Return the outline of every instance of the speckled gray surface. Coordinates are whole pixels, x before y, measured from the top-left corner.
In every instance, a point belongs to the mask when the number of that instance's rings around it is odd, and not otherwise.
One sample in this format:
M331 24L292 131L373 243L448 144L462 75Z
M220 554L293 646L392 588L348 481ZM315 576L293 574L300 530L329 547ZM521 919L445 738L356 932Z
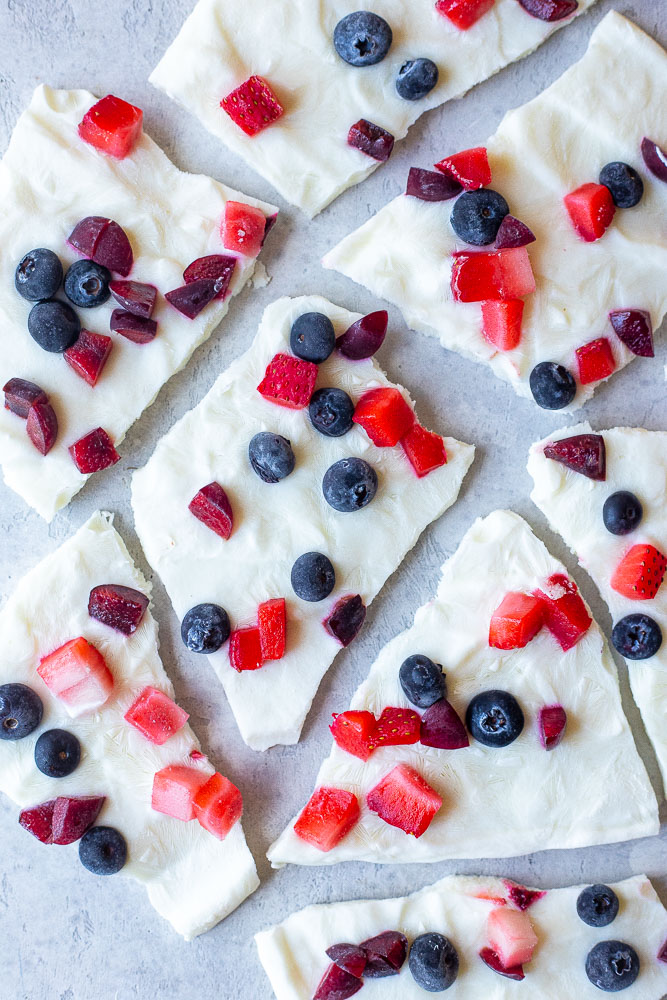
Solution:
M609 632L610 619L590 580L578 570L531 503L525 461L529 443L563 421L520 399L487 370L442 350L436 341L408 332L396 310L391 310L390 333L380 355L386 370L412 390L425 423L478 446L477 458L457 505L429 530L377 599L359 641L338 658L321 687L299 745L256 755L240 741L220 686L206 663L185 655L177 635L177 623L159 581L154 579L155 612L160 623L163 659L191 722L217 764L245 793L247 836L262 878L262 888L215 930L186 945L152 910L141 887L120 878L95 880L80 868L75 850L48 851L18 829L14 805L0 800L0 962L5 1000L237 1000L269 1000L273 996L252 944L253 933L310 902L403 894L451 872L505 874L542 887L582 881L619 879L635 872L648 871L667 903L666 837L598 849L540 854L512 861L383 868L353 864L326 869L269 870L265 849L310 793L319 763L331 744L327 724L332 709L345 706L382 644L408 624L416 608L433 594L441 565L475 517L506 505L521 513L572 571L602 626ZM633 18L663 44L667 44L667 6L663 0L604 0L527 59L479 87L463 100L428 115L411 130L388 164L363 185L348 192L310 225L296 210L285 207L263 260L274 279L266 289L245 291L234 303L220 330L195 355L189 367L173 379L123 443L121 463L92 481L49 527L0 483L0 596L3 601L21 575L68 536L99 506L117 512L117 524L142 568L148 571L134 533L128 501L130 472L146 461L159 437L209 389L218 373L250 344L265 305L280 295L319 292L350 308L368 311L379 306L368 293L318 264L321 254L400 191L410 164L427 166L447 152L486 140L507 109L533 97L582 53L595 23L612 7ZM146 130L182 168L208 173L254 195L281 204L269 186L209 137L198 123L147 84L148 75L190 9L194 0L0 0L0 149L4 150L16 118L37 82L116 93L143 107ZM655 361L637 361L600 390L583 412L596 427L627 423L655 429L667 427L664 372L666 355L664 334ZM626 708L656 787L657 769L620 667Z

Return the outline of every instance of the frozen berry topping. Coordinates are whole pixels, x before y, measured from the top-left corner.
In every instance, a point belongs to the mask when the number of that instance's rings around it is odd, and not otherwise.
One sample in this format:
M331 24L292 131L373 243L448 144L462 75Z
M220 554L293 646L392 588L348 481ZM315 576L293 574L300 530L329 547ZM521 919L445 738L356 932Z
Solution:
M422 478L431 472L447 463L447 456L444 439L439 435L427 430L415 421L411 428L402 438L400 443L418 478Z
M510 968L530 962L538 940L532 926L530 918L527 912L505 907L501 907L491 911L487 921L487 935L489 946L499 957L503 967Z
M336 580L334 567L327 556L318 552L307 552L299 557L294 563L291 572L291 584L296 595L302 600L309 602L318 602L324 600L334 589Z
M199 258L194 261L185 269L183 276L186 284L203 279L207 279L215 281L218 287L216 299L225 299L237 262L235 257L215 254Z
M363 360L373 356L379 349L384 341L386 335L388 323L388 314L384 309L367 315L354 322L343 335L336 340L336 348L349 360Z
M448 200L460 194L463 189L460 183L452 176L433 171L420 168L412 167L409 172L406 190L406 195L414 197L425 201L436 202Z
M640 969L640 962L638 954L632 946L617 940L601 941L593 947L586 957L585 969L589 981L600 990L606 992L617 992L631 986L637 979Z
M503 219L497 232L495 244L496 249L516 248L528 245L535 242L536 238L534 234L526 224L508 213Z
M248 447L248 455L251 467L263 482L270 484L276 484L289 476L295 468L296 460L290 441L281 435L275 434L268 431L260 431L250 441Z
M36 671L52 695L62 701L70 717L76 717L100 708L108 700L114 685L114 679L102 655L95 646L82 637L78 637L67 642L41 659Z
M521 299L508 299L506 300L490 300L481 302L482 322L482 332L485 339L500 351L507 351L514 350L519 344L521 340L524 303Z
M619 912L619 901L617 895L610 887L601 884L597 884L585 888L578 897L576 907L578 915L583 922L592 927L605 927L613 922Z
M326 955L330 958L332 962L345 971L356 977L362 976L367 963L367 955L363 948L356 945L345 943L340 943L332 946L326 950Z
M633 660L646 659L656 655L662 644L662 632L657 622L649 616L641 613L635 613L624 617L614 625L612 633L612 641L618 652L625 657Z
M294 829L296 836L323 852L329 852L345 837L356 824L360 816L360 810L357 798L353 793L343 789L323 786L315 791L295 822Z
M117 584L105 584L94 587L90 592L88 606L88 614L96 620L128 636L134 634L141 622L149 603L148 597L136 589Z
M408 700L417 707L426 709L441 699L446 698L447 692L446 682L441 665L434 662L428 657L422 654L413 654L404 660L399 671L399 680L403 691Z
M417 937L411 945L409 957L409 969L416 983L424 990L430 993L442 992L452 986L458 976L459 962L457 950L448 938L437 932L427 932Z
M356 67L366 67L374 65L382 61L388 53L393 39L391 27L382 17L369 11L361 10L344 16L336 25L333 36L333 44L340 58L350 65Z
M473 738L485 746L493 748L503 748L508 746L520 736L524 726L524 715L516 698L508 692L496 689L492 689L476 695L469 703L466 714L466 725Z
M464 725L453 707L446 699L442 698L429 707L425 712L421 719L420 741L423 745L440 749L454 750L469 747L469 739Z
M468 30L485 14L493 7L495 0L437 0L435 7L437 11L445 17L460 30Z
M241 817L243 812L243 802L241 793L237 787L224 776L216 772L208 780L196 793L194 801L194 807L195 815L200 825L219 840L224 840L232 828Z
M231 535L233 527L233 512L227 493L219 483L214 481L201 488L190 502L188 508L194 516L223 539L227 540Z
M43 844L52 844L52 832L53 814L56 800L52 799L36 806L23 809L19 815L19 825L34 836Z
M107 301L110 295L109 285L111 278L111 274L107 268L91 260L83 259L72 264L65 275L64 284L64 291L69 300L79 308L92 308L100 305Z
M642 521L643 509L641 502L631 491L621 490L610 495L605 501L603 508L603 520L605 527L612 535L627 535L636 529Z
M535 291L536 285L529 256L525 246L513 249L505 249L492 252L476 252L462 251L454 253L452 259L451 291L455 301L468 302L480 302L493 299L519 299Z
M231 666L238 672L259 670L263 665L263 659L261 639L261 635L258 627L253 626L234 630L230 636L229 657Z
M327 387L315 391L311 398L308 409L310 421L315 429L320 433L328 437L340 437L347 433L353 426L354 403L344 390L333 387Z
M369 390L362 395L355 408L353 422L363 427L373 443L379 447L393 447L409 432L415 421L414 414L411 407L398 389L389 386Z
M648 169L660 180L667 182L667 153L655 142L649 138L643 137L641 145L641 151L644 162Z
M247 135L253 137L276 121L283 115L284 110L267 81L256 75L251 77L221 100L221 106L238 127Z
M341 968L336 963L332 963L327 970L319 984L312 1000L347 1000L359 992L364 984L361 979Z
M157 331L157 324L155 320L142 318L128 311L120 309L113 309L110 320L110 329L136 344L144 344L149 343L155 338Z
M195 606L188 611L181 622L181 638L186 647L194 652L209 654L216 652L229 638L231 630L227 612L220 606L210 603L204 603Z
M52 729L41 734L36 743L34 752L35 764L40 772L50 777L57 778L65 777L72 773L78 767L81 757L81 747L79 741L75 735L65 730L59 729Z
M625 554L612 575L610 583L613 590L625 597L632 600L650 600L654 599L664 579L667 568L667 557L654 546L650 544L638 544L631 547Z
M579 379L582 385L593 383L609 377L616 368L616 364L609 340L603 337L590 342L575 350L579 372Z
M52 823L52 843L60 845L65 845L73 843L81 838L88 828L92 825L99 814L105 801L105 796L60 797L55 800Z
M451 216L451 224L456 235L465 242L477 246L487 246L495 241L502 221L509 213L509 206L502 195L488 188L466 191L456 200Z
M287 634L287 625L286 602L284 598L272 598L260 604L258 608L257 623L258 627L262 660L279 660L285 655Z
M389 746L400 746L416 744L420 739L420 718L418 714L410 709L389 706L384 708L376 724L373 736L373 742L376 747Z
M195 319L204 308L214 299L218 296L221 286L219 280L207 278L201 278L190 282L174 290L165 293L166 300L178 311L189 319ZM154 323L150 320L144 320L143 323Z
M376 726L376 718L371 712L363 710L350 710L339 714L334 714L330 730L336 744L350 754L364 761L368 760L375 749L374 737Z
M394 144L394 136L382 127L365 119L361 119L351 126L347 139L347 145L358 149L369 157L381 162L388 160L392 152Z
M537 364L530 373L529 382L531 392L535 401L541 408L553 410L562 409L570 404L574 399L577 389L575 380L570 371L562 365L554 362L545 361Z
M517 0L528 14L540 20L548 22L554 22L562 20L573 14L577 9L579 5L577 0Z
M366 614L366 607L360 595L348 595L340 598L329 615L324 621L324 627L343 647L347 647L357 636L365 620Z
M333 351L336 343L335 333L332 322L326 315L316 312L304 313L296 319L292 325L290 335L290 347L295 356L308 362L321 363L326 361Z
M581 639L591 625L592 621L575 583L562 573L555 573L547 581L543 589L537 589L533 594L542 600L544 605L544 623L564 651L569 650Z
M318 372L317 365L309 361L305 361L284 353L277 353L267 366L264 377L258 388L258 392L268 400L282 406L293 409L300 409L307 406L314 390Z
M538 718L538 732L541 744L544 749L549 751L555 748L561 741L565 732L567 721L567 715L565 710L560 704L541 707Z
M28 319L28 329L32 337L43 350L53 353L62 353L74 343L79 335L81 325L78 317L74 310L66 303L54 299L39 302L31 309Z
M595 242L602 237L612 222L615 210L615 205L610 191L604 184L586 183L564 197L564 203L573 226L579 237L586 242Z
M79 843L79 858L82 865L93 874L100 875L109 875L117 873L124 867L127 857L127 844L121 833L114 828L105 826L94 826L84 834Z
M366 796L367 807L386 823L418 838L424 834L442 805L442 799L415 769L405 764L399 764L384 777Z
M64 359L72 369L92 387L97 384L113 346L112 339L105 335L82 329L77 339L64 353Z
M622 310L615 310L609 313L609 319L617 336L634 355L644 357L654 357L653 334L651 316L647 311L636 309L626 309Z
M373 501L378 487L378 477L372 466L363 459L352 457L342 459L330 466L323 478L322 487L324 498L331 507L340 512L352 512L360 510Z
M267 220L262 211L258 208L244 203L229 201L225 207L225 211L221 226L221 235L225 248L236 252L244 256L256 257L262 246L268 231L272 224L272 220Z
M142 110L113 95L108 95L96 103L86 113L78 128L79 136L85 141L103 152L120 159L127 156L141 137L143 115Z
M133 252L127 235L117 222L104 217L91 216L84 219L78 223L68 238L68 243L84 257L91 260L124 277L128 275L133 265Z
M157 290L154 285L128 280L116 280L109 283L109 291L124 310L143 319L150 319L156 302Z
M367 955L367 963L364 972L364 978L382 978L398 974L403 966L407 956L408 944L407 937L398 931L386 931L362 942L360 946Z
M58 432L58 421L54 409L49 402L39 400L30 407L27 418L26 429L29 438L37 450L43 455L47 455L55 443Z
M17 267L15 273L15 286L20 295L29 301L40 301L53 298L61 286L63 279L63 268L58 256L51 250L44 248L37 248L24 255Z
M402 64L396 78L396 90L399 96L405 100L414 101L421 100L431 92L437 84L439 76L438 66L430 59L421 57L420 58L408 60Z
M476 147L451 155L434 165L436 169L456 180L467 191L472 191L487 186L491 183L492 177L486 147Z
M45 392L35 383L19 378L11 378L3 387L5 398L5 408L26 420L32 405L37 402L47 402L48 398Z
M624 209L636 206L643 196L644 188L643 182L637 171L625 162L615 161L605 165L600 172L599 181L609 189L616 207Z
M68 448L70 454L78 470L83 474L91 474L109 467L120 460L120 456L117 452L109 435L103 428L96 428Z
M595 481L604 481L606 477L606 448L603 436L595 434L583 434L559 439L547 444L543 450L546 458L559 462L569 469Z
M489 630L489 645L494 648L509 650L525 647L539 632L544 622L544 608L540 598L520 592L508 592L492 615Z
M0 739L10 741L20 740L31 734L41 723L43 712L43 705L41 699L37 693L26 685L18 683L8 683L0 686Z
M156 745L162 745L184 726L189 717L187 712L180 708L168 695L152 686L147 686L141 692L124 715L125 720L137 729L147 740Z

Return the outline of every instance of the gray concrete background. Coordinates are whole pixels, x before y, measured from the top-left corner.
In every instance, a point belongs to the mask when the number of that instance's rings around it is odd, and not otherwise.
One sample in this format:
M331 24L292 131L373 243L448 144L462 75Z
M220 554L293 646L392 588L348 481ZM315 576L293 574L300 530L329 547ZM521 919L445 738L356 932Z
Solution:
M213 931L186 945L152 910L141 887L122 878L97 880L84 873L73 849L55 856L19 830L14 805L0 800L0 965L4 1000L237 1000L271 1000L272 992L256 956L252 934L308 903L402 894L417 889L448 873L498 873L547 888L581 881L610 881L646 870L667 902L666 837L595 849L538 854L508 862L487 861L384 868L352 864L332 868L270 871L265 849L310 794L321 758L330 750L330 711L344 707L382 645L410 622L415 609L433 595L442 561L451 554L474 518L506 505L521 513L569 567L607 634L611 619L588 578L575 565L531 503L525 461L529 444L565 420L537 409L480 366L444 351L436 341L408 331L395 308L391 310L390 334L379 356L387 372L412 390L421 418L430 426L477 445L477 457L457 504L429 530L374 603L360 640L340 655L322 684L298 746L254 754L240 740L220 686L207 664L186 654L177 635L178 625L160 582L154 578L155 612L160 623L162 657L195 729L219 768L241 787L246 802L245 829L263 881L260 890ZM445 153L485 142L507 109L531 99L582 54L595 23L612 7L632 18L661 42L667 43L666 0L603 0L527 59L480 86L464 100L426 115L397 148L390 163L311 222L286 205L263 258L273 279L267 289L247 290L235 300L220 330L195 355L188 368L173 379L123 442L121 463L91 482L49 527L0 483L0 597L3 601L21 575L73 533L98 506L117 512L117 524L142 569L151 576L136 539L128 500L130 473L148 459L159 437L209 389L218 374L251 343L264 307L279 295L318 292L351 309L367 311L380 307L370 294L318 264L322 253L402 190L409 165L429 166ZM196 121L147 84L148 74L176 33L194 0L0 0L0 149L4 150L17 117L37 83L117 93L144 108L146 130L181 168L210 174L258 197L282 204L270 187L212 139ZM625 423L655 429L666 427L664 335L655 361L637 361L601 389L581 413L599 428ZM654 782L658 772L619 663L627 711Z

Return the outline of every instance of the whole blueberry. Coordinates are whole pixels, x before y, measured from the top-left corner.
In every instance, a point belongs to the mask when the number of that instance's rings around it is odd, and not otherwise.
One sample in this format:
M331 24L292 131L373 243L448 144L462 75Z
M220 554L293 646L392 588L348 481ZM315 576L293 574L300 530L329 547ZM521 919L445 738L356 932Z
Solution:
M22 297L30 301L39 301L52 298L59 289L63 279L63 269L59 258L53 251L43 248L38 248L29 252L22 258L15 271L15 285L16 289Z
M341 19L335 27L333 38L334 46L339 56L347 63L356 67L367 67L381 62L387 54L391 46L393 38L390 26L382 17L371 12L362 10L350 14Z
M186 647L194 652L209 654L216 652L229 638L231 630L228 614L222 607L211 603L202 603L190 609L184 617L181 626L181 638Z
M571 373L563 366L554 362L539 362L531 372L529 380L531 392L535 401L543 409L558 410L570 404L576 395L576 383Z
M603 521L607 530L614 535L625 535L633 531L641 522L643 515L642 504L634 494L628 491L617 491L608 497L603 506Z
M321 434L331 437L339 437L347 433L351 428L353 423L354 403L346 392L332 386L315 391L309 403L309 417L314 428Z
M599 182L608 188L612 196L615 206L619 208L630 208L636 206L643 197L644 189L643 181L637 171L628 164L619 161L615 161L603 166L599 176Z
M332 465L324 475L322 487L324 497L331 507L340 512L353 512L361 509L372 501L377 491L378 479L375 470L364 460L352 457L340 460Z
M257 433L251 440L248 447L248 452L250 463L254 471L265 483L274 484L289 476L295 467L295 457L289 440L280 435L265 431Z
M303 600L309 602L318 602L324 600L333 591L335 584L335 570L330 560L326 555L316 552L307 552L298 558L293 565L291 573L291 584L296 595Z
M114 828L105 826L96 826L91 828L84 834L79 843L79 858L84 867L93 874L100 875L108 875L115 874L123 868L127 859L127 845L125 839L119 831Z
M419 58L406 61L400 68L396 81L396 89L399 96L406 100L414 101L419 100L426 96L437 84L439 73L437 65L431 60L426 58Z
M481 693L473 698L469 704L466 714L466 725L474 739L486 746L494 748L502 748L511 744L522 732L524 725L523 712L514 696L502 690L493 689Z
M9 683L0 686L0 739L14 741L22 739L34 731L39 725L42 719L43 707L40 697L29 687L20 683Z
M413 941L409 955L409 969L417 985L427 992L441 992L449 988L457 978L459 969L459 960L457 950L449 939L437 932L429 932L419 936Z
M637 660L650 658L656 654L662 645L662 634L661 629L657 622L648 615L641 613L634 613L626 616L616 623L612 632L612 642L617 651L627 659Z
M409 701L417 707L426 709L438 701L446 697L447 692L445 676L442 671L442 667L423 654L413 654L404 660L399 671L399 678L402 689Z
M78 307L87 308L95 307L105 302L110 296L109 284L111 280L111 273L107 268L90 260L80 260L71 265L65 276L64 283L64 289L65 293L72 303Z
M81 326L77 315L69 305L54 299L39 302L31 309L28 319L28 329L34 340L45 350L52 353L62 353L75 342L79 335Z
M61 729L53 729L42 733L36 742L34 754L35 763L40 772L50 777L57 778L65 777L73 772L79 766L81 755L81 749L79 741L72 733Z
M451 224L457 236L467 243L477 246L484 246L494 242L503 219L509 214L509 207L503 196L491 189L481 188L477 190L463 192L456 201L451 216Z
M300 359L316 363L322 363L330 356L334 349L336 340L334 328L331 321L326 315L316 312L309 312L298 317L292 325L290 335L290 347L293 353Z
M604 927L612 923L618 913L619 907L618 897L610 887L601 884L597 884L586 888L579 895L576 906L579 918L588 925L594 927Z
M586 973L590 982L599 989L605 992L616 992L626 989L634 983L640 971L640 962L637 953L633 947L623 942L616 940L598 942L587 955L585 966Z

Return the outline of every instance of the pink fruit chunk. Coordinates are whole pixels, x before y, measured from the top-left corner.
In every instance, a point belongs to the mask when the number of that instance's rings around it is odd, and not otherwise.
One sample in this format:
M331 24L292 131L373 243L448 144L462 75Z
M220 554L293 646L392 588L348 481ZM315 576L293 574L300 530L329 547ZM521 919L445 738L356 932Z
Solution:
M567 720L567 715L565 709L560 705L543 706L540 710L538 718L538 731L541 745L545 750L549 751L553 749L561 742L566 728Z
M412 167L409 172L406 190L406 195L430 202L438 202L451 199L461 193L463 189L462 185L452 176L435 171Z
M203 278L183 285L179 288L166 293L165 297L169 303L183 315L192 320L196 318L199 314L211 301L217 297L219 289L219 281Z
M257 387L258 392L273 403L291 409L301 409L307 406L313 393L318 374L318 366L313 362L305 361L284 353L279 353L274 356L267 366L263 380Z
M161 746L185 725L189 717L188 713L183 710L167 695L152 686L146 686L124 715L125 720L133 726L140 732L152 743Z
M220 101L220 105L223 109L241 130L251 138L276 121L284 114L284 110L270 86L261 76L253 75Z
M442 805L442 799L414 768L404 764L399 764L388 773L365 797L369 809L374 812L386 823L418 838L424 834Z
M77 223L67 240L68 244L76 250L84 257L92 259L102 234L111 222L107 217L90 216Z
M547 444L544 449L544 454L547 459L558 461L569 469L595 481L605 481L606 475L606 448L603 436L594 434L582 434L556 440Z
M312 1000L346 1000L359 992L364 984L361 979L340 968L337 964L332 963L326 971L315 992Z
M157 321L150 319L145 319L125 310L114 309L110 318L110 329L136 344L144 344L149 343L155 338L157 331Z
M546 895L546 891L533 890L509 881L505 879L505 884L510 902L521 911L525 911Z
M96 648L82 636L67 642L41 660L37 672L53 695L63 702L69 715L75 717L98 709L108 700L114 685L113 677L102 656Z
M186 822L196 817L194 803L197 792L208 782L210 775L198 769L182 765L170 765L157 772L154 776L151 801L151 805L153 810Z
M548 579L544 591L539 589L533 594L545 601L545 624L563 650L567 651L575 645L588 630L592 622L575 583L562 574L556 573Z
M539 598L519 592L508 592L492 615L489 631L489 646L504 650L510 650L524 647L538 634L544 622L544 606Z
M493 7L495 0L437 0L435 7L438 12L449 19L459 30L468 30L485 14Z
M358 634L365 620L366 614L366 608L360 595L346 595L340 598L329 615L323 622L325 629L344 647L348 647Z
M52 830L53 814L56 800L54 799L30 808L23 809L19 816L19 824L41 842L45 844L51 844L53 837Z
M479 952L479 956L486 965L495 972L507 978L517 981L522 981L525 977L522 965L517 965L509 967L505 966L497 953L490 948L486 947Z
M455 300L465 302L479 302L492 299L519 299L534 292L536 287L529 256L525 247L490 252L473 252L463 251L454 253L451 280L451 290Z
M487 923L487 935L489 946L499 956L504 968L510 968L516 965L522 965L531 961L538 939L534 931L528 914L522 911L506 908L497 908L490 913Z
M483 301L481 305L482 315L482 331L486 340L501 351L509 351L514 349L519 345L521 338L524 304L521 299L511 299L507 300L495 300Z
M659 962L667 963L667 939L661 947L657 955L657 958Z
M469 738L465 727L455 710L446 699L440 699L427 709L421 719L420 741L423 745L441 749L452 750L469 747Z
M344 356L351 360L364 360L371 357L378 351L385 339L388 323L388 313L384 309L367 315L356 321L336 340L336 347Z
M52 843L59 845L67 845L79 840L96 819L99 814L106 799L106 796L82 796L78 797L59 797L55 800L52 823Z
M227 494L220 484L214 481L199 490L193 499L189 502L188 508L194 516L223 539L227 540L231 535L233 527L233 511Z
M284 598L274 598L266 601L259 605L258 612L258 627L260 642L261 656L263 660L279 660L283 658L286 648L287 629L286 602Z
M40 400L34 403L29 409L27 418L26 429L28 436L35 447L42 455L46 455L52 448L56 440L58 432L58 423L56 415L51 404Z
M403 449L418 478L422 478L431 472L447 463L447 457L444 439L439 435L428 430L416 422L400 442Z
M362 948L356 945L344 943L334 945L326 950L326 954L339 968L353 976L359 978L362 976L367 963L367 954Z
M155 306L157 295L157 289L154 285L126 280L116 280L109 283L109 291L124 310L143 319L150 319Z
M120 460L120 456L117 452L109 435L103 428L96 428L68 448L70 454L78 470L83 474L91 474L111 466Z
M5 408L26 420L31 406L38 402L48 402L48 396L39 386L30 381L15 377L10 379L2 388L5 395Z
M294 824L295 835L324 853L330 851L349 833L359 820L360 810L357 798L352 792L332 787L322 786L315 791Z
M86 218L77 224L66 241L83 256L104 266L126 278L133 265L133 253L128 237L118 223L108 218L95 216Z
M508 214L501 222L496 238L495 245L496 249L518 248L535 242L536 238L530 228L518 219Z
M108 95L96 103L87 111L78 127L79 136L85 141L99 150L119 159L126 158L142 134L143 111L139 108L113 95Z
M255 257L259 254L266 234L267 220L260 208L240 202L228 201L225 206L225 211L221 226L221 233L223 244L226 249L234 251L244 256Z
M492 180L491 169L489 164L487 151L485 147L476 147L451 155L434 165L437 170L450 176L460 183L465 190L475 190L489 185Z
M575 12L579 5L577 0L518 0L522 7L532 16L542 21L551 22L559 21L569 16Z
M641 151L643 159L648 169L660 180L667 182L667 153L651 139L644 137L641 144Z
M88 612L91 617L112 628L128 636L133 634L139 626L150 601L147 596L135 589L117 584L105 584L97 586L90 591L88 605Z
M96 385L112 349L113 343L111 338L105 335L92 332L82 328L77 339L65 352L63 356L71 368L92 387Z
M375 725L372 737L372 743L375 748L390 746L400 746L417 744L420 737L420 717L414 710L399 707L387 706L383 710Z
M396 931L386 931L362 942L359 947L366 953L367 959L365 975L371 978L382 977L398 974L404 963L407 955L408 942L406 936Z
M231 633L229 647L229 657L231 666L238 672L259 670L263 665L263 661L260 630L253 626L235 630Z
M573 226L579 237L586 242L594 242L600 239L611 224L615 211L615 207L611 193L605 185L594 183L586 183L565 196L563 200Z
M216 772L198 791L195 797L194 806L195 815L201 826L220 840L224 840L227 835L235 824L241 818L243 811L243 803L242 796L238 788L224 776Z
M353 421L362 426L372 441L379 447L393 447L409 432L415 422L415 417L411 407L399 390L391 387L381 387L365 391L358 401L354 410Z
M186 284L203 279L214 280L218 286L217 299L225 299L237 262L237 258L223 255L216 254L199 258L194 261L185 269L183 276Z
M609 319L617 336L634 355L644 357L654 357L653 331L651 317L647 311L636 309L629 309L625 310L615 310L609 313Z
M579 372L579 380L582 385L593 383L609 377L616 368L616 364L609 340L603 337L594 340L576 349L575 353L577 360Z
M364 761L368 760L376 748L374 741L376 726L375 716L371 712L364 710L349 710L339 714L334 713L330 730L337 745L354 756Z
M382 162L388 160L392 152L395 140L393 135L381 127L365 119L361 119L351 126L347 139L348 145L359 150L375 160Z

